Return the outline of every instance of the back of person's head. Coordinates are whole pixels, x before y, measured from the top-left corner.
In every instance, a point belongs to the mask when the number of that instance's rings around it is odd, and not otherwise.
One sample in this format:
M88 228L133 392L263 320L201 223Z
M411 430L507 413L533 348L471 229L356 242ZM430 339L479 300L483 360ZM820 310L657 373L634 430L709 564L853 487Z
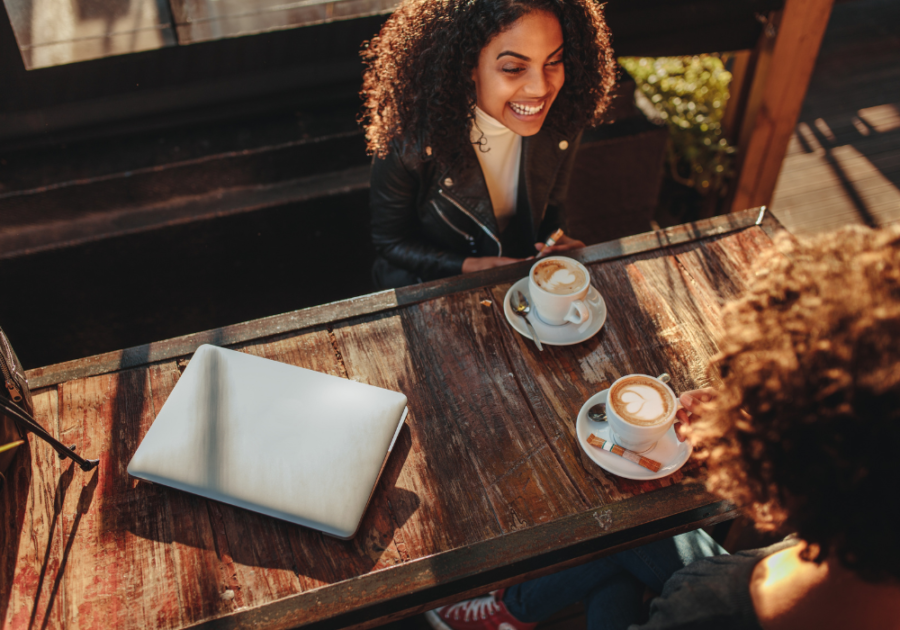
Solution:
M714 408L692 427L692 437L709 466L709 489L744 506L761 529L786 526L820 549L817 561L832 555L866 580L900 578L900 468L897 455L900 448L900 229L875 231L863 228L848 228L798 243L785 235L775 239L777 247L754 265L755 276L742 296L724 307L724 335L711 371L722 383Z

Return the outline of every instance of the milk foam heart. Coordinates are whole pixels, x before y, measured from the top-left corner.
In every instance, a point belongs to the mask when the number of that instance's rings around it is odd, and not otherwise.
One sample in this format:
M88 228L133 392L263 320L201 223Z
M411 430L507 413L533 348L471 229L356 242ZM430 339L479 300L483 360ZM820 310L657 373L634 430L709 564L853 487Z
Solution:
M550 278L547 284L554 288L561 285L570 285L575 283L576 277L574 273L567 269L558 269Z
M567 295L575 293L584 289L588 282L588 278L583 269L579 267L575 261L558 258L550 258L535 265L532 271L533 278L538 287L550 293L558 295Z
M620 398L625 404L625 413L646 420L651 420L661 416L664 411L664 406L663 401L656 390L645 386L637 385L629 389L623 391Z
M640 375L636 375L619 380L611 390L609 396L609 403L618 416L626 422L641 426L650 426L667 422L676 402L667 387L655 379Z

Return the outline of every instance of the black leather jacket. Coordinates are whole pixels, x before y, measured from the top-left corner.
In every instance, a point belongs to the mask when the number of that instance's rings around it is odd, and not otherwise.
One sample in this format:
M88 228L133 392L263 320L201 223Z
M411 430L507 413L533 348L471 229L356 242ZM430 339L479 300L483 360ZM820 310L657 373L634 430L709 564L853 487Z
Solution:
M391 152L383 159L376 158L373 163L370 194L373 244L381 260L377 260L373 272L376 284L383 288L460 274L464 259L473 256L516 255L504 250L484 177L477 159L459 159L450 168L440 169L433 157L424 159L413 148L394 143ZM581 134L565 134L545 124L538 134L523 138L517 209L517 216L529 219L522 224L522 240L528 244L528 254L533 253L533 243L545 240L561 223L569 177ZM406 270L409 279L398 283L384 280L395 270Z

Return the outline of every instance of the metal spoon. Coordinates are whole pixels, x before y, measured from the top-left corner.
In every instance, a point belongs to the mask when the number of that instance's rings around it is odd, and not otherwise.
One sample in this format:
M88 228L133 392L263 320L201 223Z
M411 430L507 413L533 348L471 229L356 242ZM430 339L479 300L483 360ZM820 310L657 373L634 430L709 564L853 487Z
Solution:
M588 412L588 417L593 421L598 422L602 422L607 420L606 411L606 403L600 403L589 408Z
M590 419L596 422L607 421L606 408L606 403L599 403L589 408L587 414ZM670 383L671 377L666 372L656 378L663 383Z
M515 304L510 303L515 313L523 318L539 351L544 350L538 336L527 316L532 311L529 303L521 291L516 291L515 296Z

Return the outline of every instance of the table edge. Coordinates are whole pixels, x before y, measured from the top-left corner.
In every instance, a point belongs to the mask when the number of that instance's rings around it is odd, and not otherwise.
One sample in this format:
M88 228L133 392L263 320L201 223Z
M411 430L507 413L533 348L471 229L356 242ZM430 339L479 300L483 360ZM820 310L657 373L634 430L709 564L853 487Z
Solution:
M447 601L521 581L523 576L533 577L554 571L560 566L577 559L598 557L654 539L730 519L737 514L734 506L709 494L701 482L688 482L671 486L605 506L600 506L539 525L353 578L187 626L191 628L227 628L231 630L258 628L285 629L303 626L305 630L329 630L370 627L390 616L403 616L426 610L442 600ZM645 522L648 510L665 505L666 515Z
M72 380L99 375L190 355L201 345L210 344L225 347L276 335L334 323L354 317L373 314L440 297L447 294L512 281L522 276L532 263L524 262L504 267L433 281L396 290L387 290L282 314L56 364L27 370L26 377L32 391ZM759 225L770 237L783 228L771 212L766 212L760 222L760 207L614 240L589 246L571 255L585 264L605 261L730 233Z

